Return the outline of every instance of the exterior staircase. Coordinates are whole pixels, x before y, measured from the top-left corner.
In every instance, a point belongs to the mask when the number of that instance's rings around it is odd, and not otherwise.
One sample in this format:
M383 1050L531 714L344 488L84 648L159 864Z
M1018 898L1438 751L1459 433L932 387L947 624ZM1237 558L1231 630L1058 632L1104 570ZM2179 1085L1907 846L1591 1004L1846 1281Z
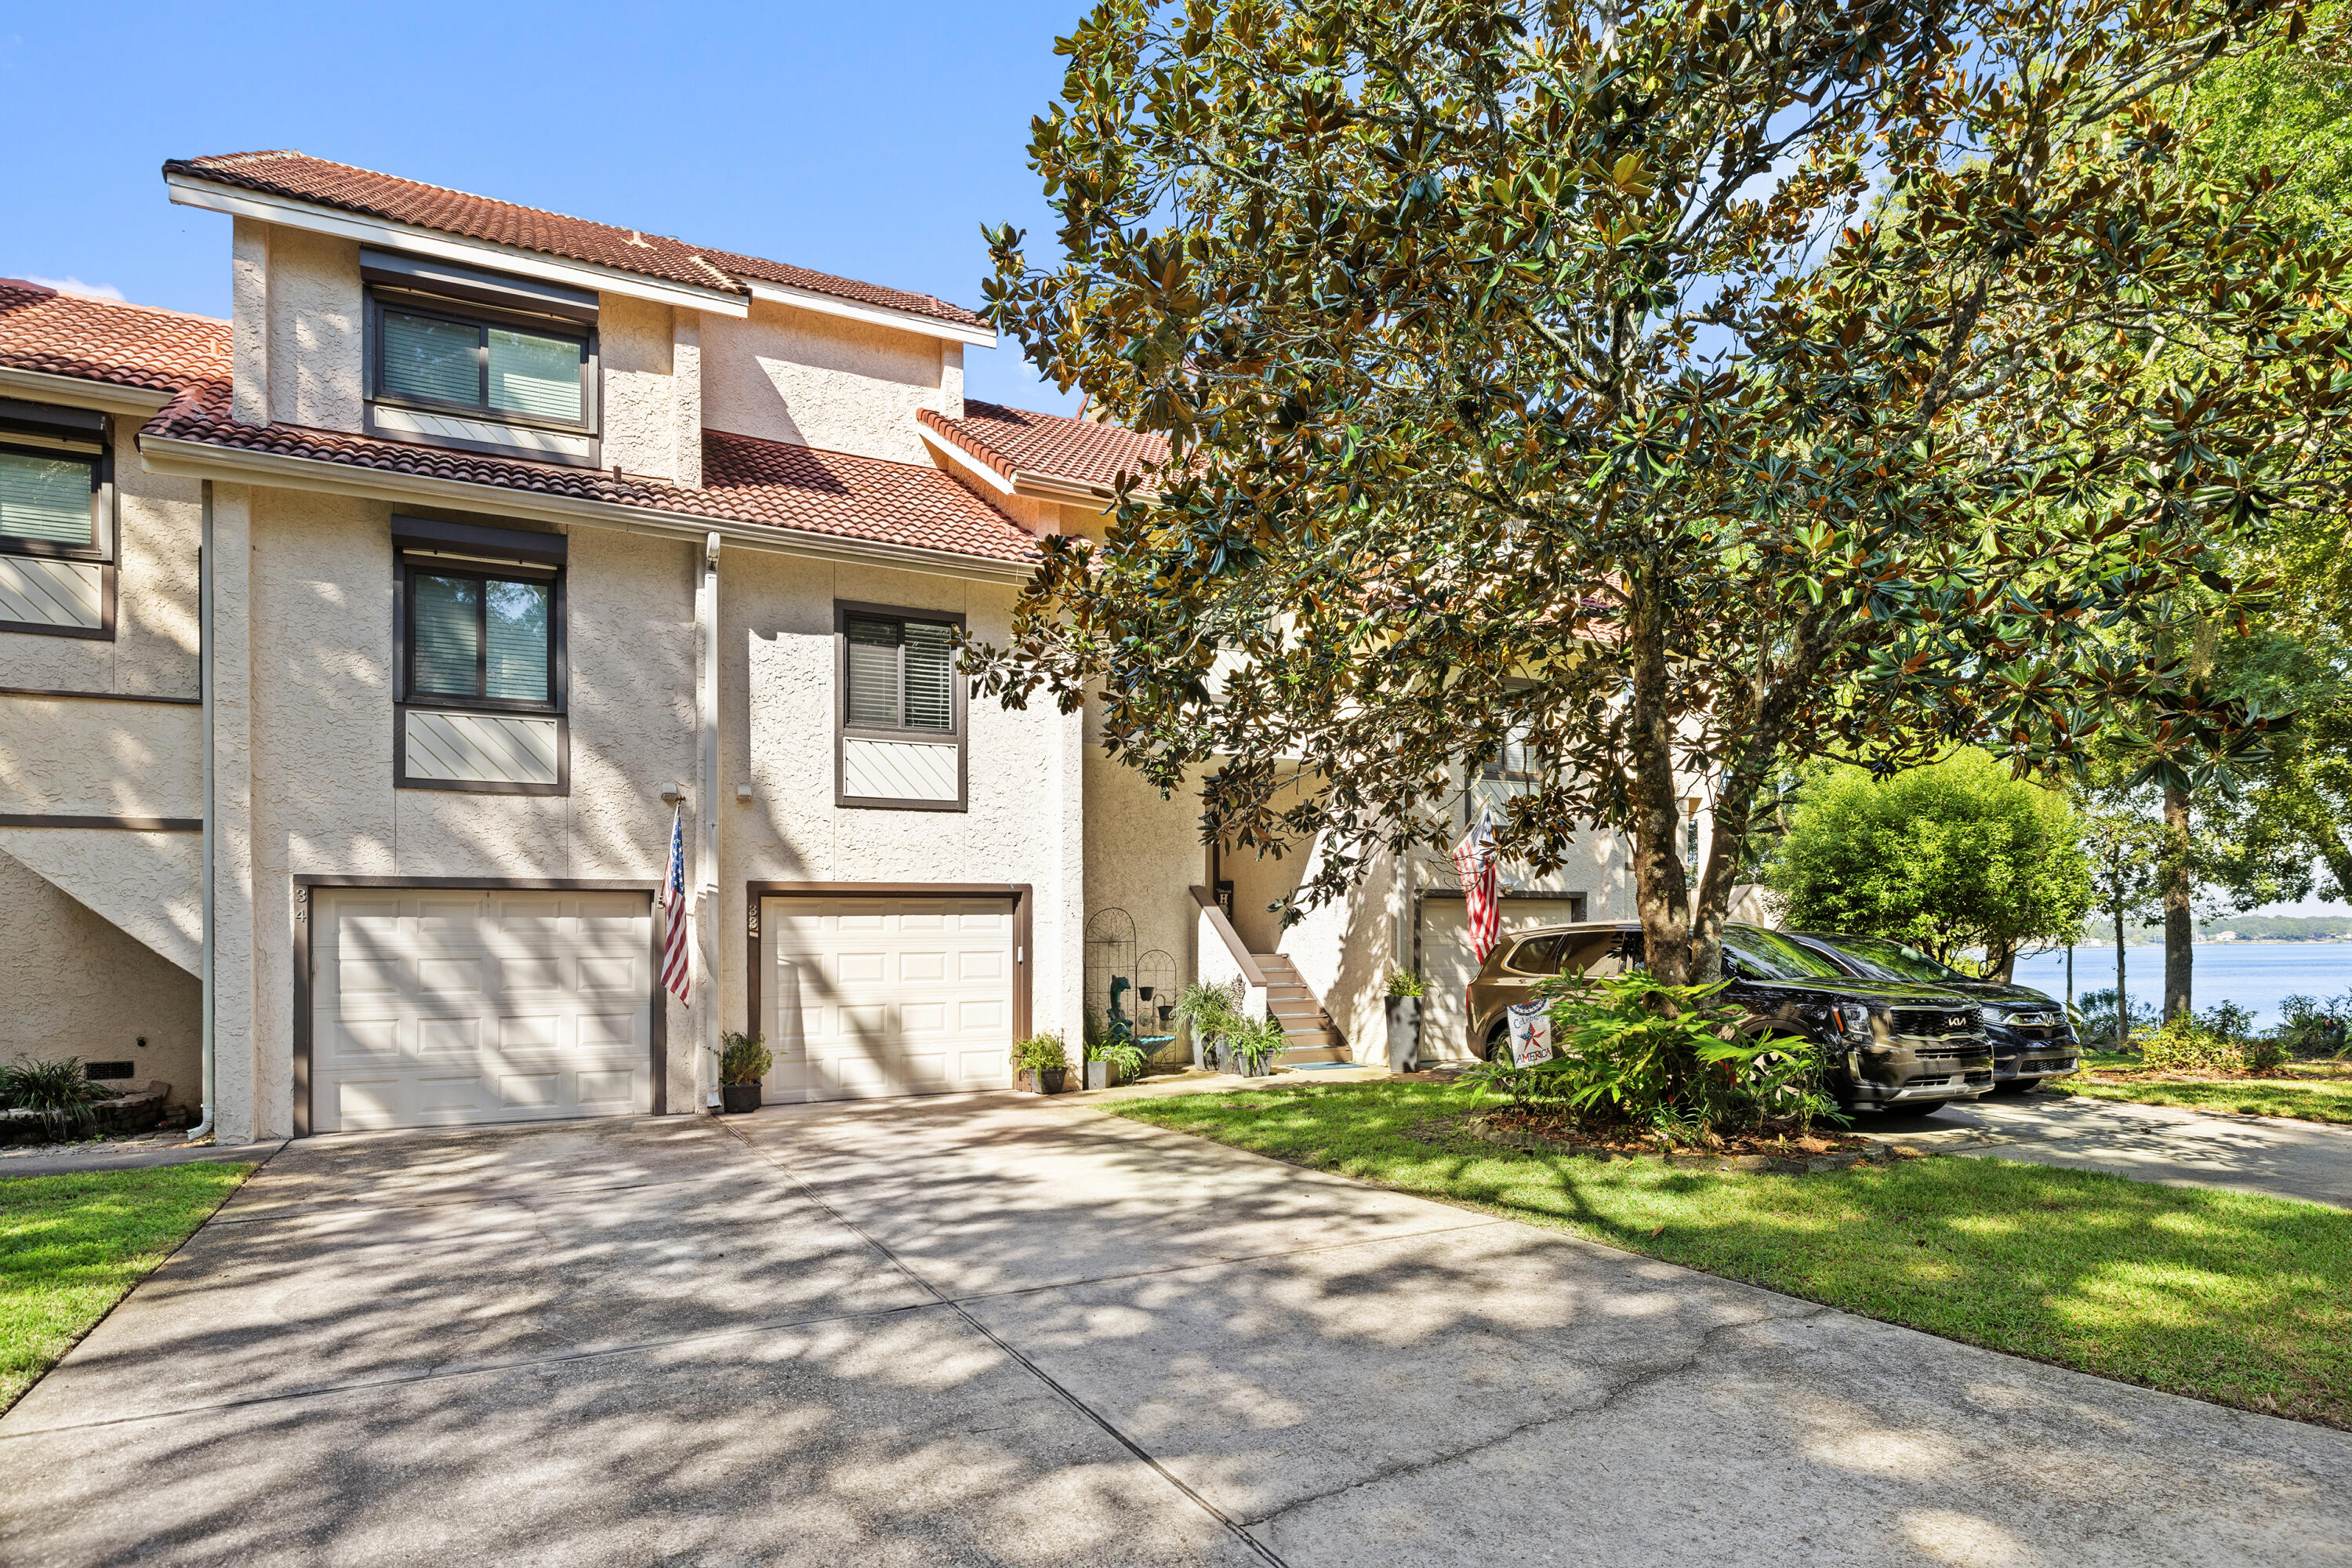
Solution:
M1252 953L1253 958L1267 980L1267 1011L1282 1026L1287 1044L1276 1060L1278 1065L1352 1060L1352 1056L1318 998L1301 977L1290 959L1279 953Z

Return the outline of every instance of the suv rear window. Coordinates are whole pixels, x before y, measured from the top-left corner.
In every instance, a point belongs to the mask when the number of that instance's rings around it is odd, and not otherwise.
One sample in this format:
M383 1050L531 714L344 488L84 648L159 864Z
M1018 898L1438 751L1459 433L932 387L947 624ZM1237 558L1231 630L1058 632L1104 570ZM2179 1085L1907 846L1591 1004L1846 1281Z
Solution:
M1507 959L1507 966L1516 973L1540 975L1551 975L1559 972L1559 949L1566 938L1559 934L1532 938L1517 945Z

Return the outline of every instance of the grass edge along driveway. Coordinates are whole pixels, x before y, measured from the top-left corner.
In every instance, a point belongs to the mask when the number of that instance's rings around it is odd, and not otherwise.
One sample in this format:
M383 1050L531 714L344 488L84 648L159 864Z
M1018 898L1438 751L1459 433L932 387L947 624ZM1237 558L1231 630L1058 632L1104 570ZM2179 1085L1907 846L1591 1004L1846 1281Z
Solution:
M149 1168L0 1178L0 1413L5 1413L132 1288L161 1264L226 1200L256 1167L250 1163L202 1162Z
M2103 1052L2084 1057L2085 1074L2051 1081L2045 1088L2053 1092L2126 1103L2167 1105L2202 1110L2352 1125L2352 1064L2326 1060L2289 1063L2284 1077L2190 1079L2147 1077L2137 1056Z
M2282 1199L2141 1183L2113 1175L1979 1158L1938 1156L1808 1176L1680 1171L1654 1159L1621 1161L1520 1153L1460 1136L1432 1144L1411 1135L1415 1125L1484 1104L1465 1086L1374 1083L1275 1089L1106 1103L1099 1110L1304 1165L1514 1218L1946 1338L2200 1399L2352 1430L2352 1213Z

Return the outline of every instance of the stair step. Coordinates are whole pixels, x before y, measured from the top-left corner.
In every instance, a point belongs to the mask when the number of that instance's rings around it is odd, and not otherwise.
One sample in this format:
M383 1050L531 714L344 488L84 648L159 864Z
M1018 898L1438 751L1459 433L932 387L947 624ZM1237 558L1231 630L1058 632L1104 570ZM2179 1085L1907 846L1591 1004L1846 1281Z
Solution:
M1276 1060L1280 1065L1296 1065L1307 1062L1333 1061L1348 1061L1353 1059L1342 1046L1335 1043L1315 1046L1295 1046L1287 1047L1277 1056Z

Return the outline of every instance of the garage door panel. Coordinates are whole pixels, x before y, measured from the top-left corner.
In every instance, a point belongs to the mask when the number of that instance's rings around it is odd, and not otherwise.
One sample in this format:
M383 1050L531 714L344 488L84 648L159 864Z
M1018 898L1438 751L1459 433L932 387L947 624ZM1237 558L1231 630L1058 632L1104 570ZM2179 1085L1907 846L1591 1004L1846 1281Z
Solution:
M1011 904L952 899L779 899L767 900L761 924L769 948L762 1004L777 1063L769 1081L770 1096L781 1100L881 1096L1010 1087Z
M640 895L531 892L343 894L322 889L314 896L311 1122L315 1131L648 1111L652 1098L649 900Z

